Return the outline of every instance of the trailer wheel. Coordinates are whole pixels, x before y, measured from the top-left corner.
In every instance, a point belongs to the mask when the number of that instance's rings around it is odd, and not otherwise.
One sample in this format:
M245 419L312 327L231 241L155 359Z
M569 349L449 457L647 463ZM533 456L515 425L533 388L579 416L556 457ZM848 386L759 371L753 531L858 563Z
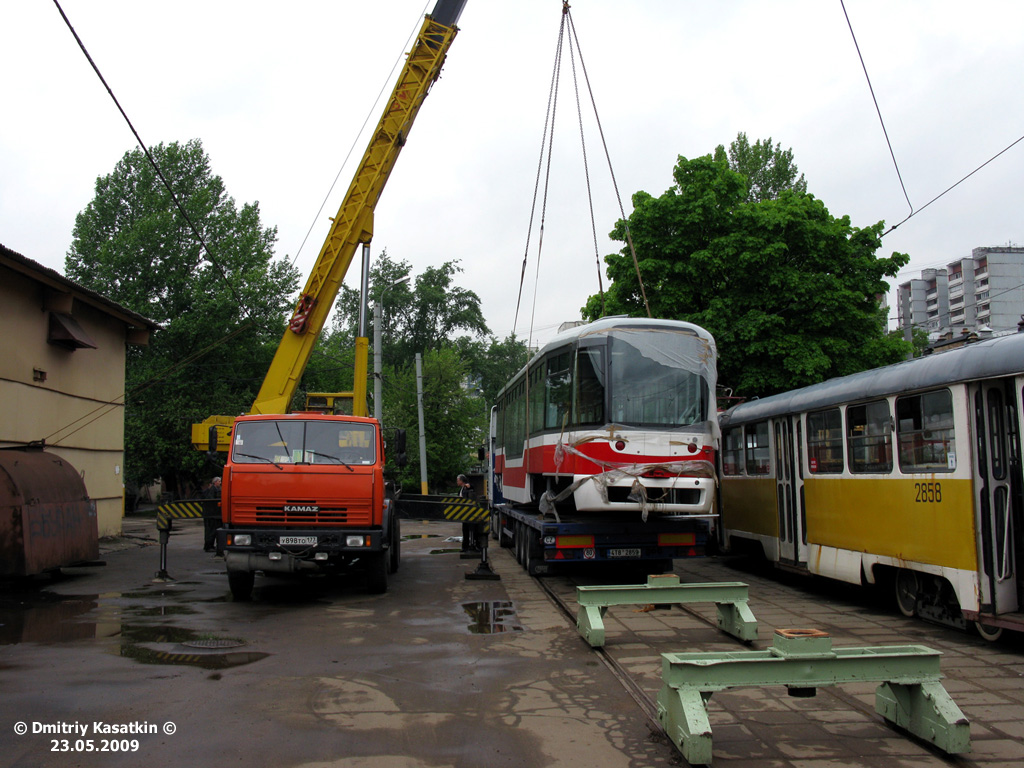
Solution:
M238 602L245 602L251 599L254 583L254 572L247 570L228 570L227 573L229 586L233 599Z
M524 542L526 526L517 520L514 526L514 543L516 560L520 565L524 565Z
M497 523L499 543L500 547L508 549L512 547L512 537L504 531L508 523L507 519L504 518L500 512L497 515Z
M542 566L543 562L540 541L540 536L539 532L532 528L524 526L526 534L524 537L524 566L527 572L531 576L536 576L540 572L537 566Z
M367 589L370 594L382 594L387 592L388 588L388 578L390 563L389 552L376 552L369 555L366 559L366 567Z

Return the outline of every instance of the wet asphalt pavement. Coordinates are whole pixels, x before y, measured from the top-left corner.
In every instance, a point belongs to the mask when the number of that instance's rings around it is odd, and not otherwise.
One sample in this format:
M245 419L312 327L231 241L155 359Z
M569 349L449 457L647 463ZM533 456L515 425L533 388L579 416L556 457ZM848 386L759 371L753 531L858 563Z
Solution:
M406 768L433 766L654 766L679 764L679 758L547 598L504 552L492 552L499 581L466 580L476 563L458 558L458 544L444 540L461 532L458 524L403 521L402 563L387 595L367 595L359 578L286 580L258 578L253 603L232 603L221 561L202 551L200 526L186 523L171 536L166 568L173 581L154 581L160 558L151 520L126 519L124 540L106 543L105 568L66 569L62 576L0 591L0 755L8 766L212 765L339 766Z
M257 579L253 603L232 603L221 560L201 551L201 528L192 522L178 525L167 553L168 582L154 579L160 563L152 518L128 518L122 539L103 542L103 568L67 569L59 577L0 587L0 764L14 766L256 766L382 768L593 766L599 768L686 765L682 757L534 580L526 576L508 550L490 549L497 581L466 580L477 564L458 557L460 524L403 520L402 564L386 595L367 595L357 573L342 579ZM746 569L734 562L713 558L676 563L683 582L742 581L750 585L750 605L760 625L753 649L770 647L773 627L814 627L829 632L836 647L916 643L941 650L945 687L970 721L971 753L951 757L889 725L874 712L874 682L820 689L815 698L791 698L777 688L736 689L714 694L707 707L714 737L714 765L750 768L920 768L924 766L1007 768L1024 764L1024 637L1014 636L993 644L963 632L910 620L853 588ZM715 605L612 607L606 617L607 651L637 687L653 698L660 687L661 652L744 650L744 646L715 629ZM549 577L544 582L574 611L576 578Z

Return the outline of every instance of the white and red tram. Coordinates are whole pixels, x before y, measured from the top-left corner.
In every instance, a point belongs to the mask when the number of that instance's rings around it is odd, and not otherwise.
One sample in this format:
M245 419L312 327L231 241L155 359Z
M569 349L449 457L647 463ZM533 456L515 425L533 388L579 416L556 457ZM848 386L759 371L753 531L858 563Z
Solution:
M620 512L671 518L715 515L715 454L719 433L715 406L716 354L714 339L705 329L682 321L613 317L565 330L547 343L498 395L493 418L495 496L519 506L536 506L546 512Z

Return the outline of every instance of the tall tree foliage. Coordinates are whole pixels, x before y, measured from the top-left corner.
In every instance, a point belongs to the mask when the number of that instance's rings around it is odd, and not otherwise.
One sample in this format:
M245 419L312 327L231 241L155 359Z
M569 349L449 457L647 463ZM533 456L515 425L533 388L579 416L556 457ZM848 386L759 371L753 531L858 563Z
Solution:
M96 180L94 198L77 217L65 265L68 277L163 325L147 347L130 349L127 365L125 422L126 480L144 484L161 476L181 493L201 474L212 471L190 446L190 425L216 413L242 413L250 408L285 325L291 295L298 288L298 274L286 261L273 258L276 230L261 225L258 203L236 206L220 177L213 174L200 140L154 146L150 151L191 220L214 255L213 264L141 150L126 152L111 173ZM194 360L195 355L228 338L213 351Z
M755 202L776 199L783 190L790 190L801 195L806 193L807 185L803 174L798 175L798 169L794 162L792 149L783 150L778 142L773 148L771 136L765 140L757 140L752 146L744 132L740 132L735 140L731 143L727 154L723 145L719 145L716 149L714 157L715 161L728 160L729 168L746 177L748 186L747 202Z
M785 188L773 199L749 202L747 178L731 168L726 158L706 156L690 160L680 157L673 174L676 184L658 198L641 191L634 194L629 226L653 316L693 321L713 332L719 349L719 383L742 396L762 396L902 359L908 350L904 342L885 334L885 316L878 300L889 289L884 277L893 277L909 258L896 252L887 258L876 258L883 222L862 229L851 226L849 217L834 218L819 199ZM625 250L605 257L611 285L605 295L609 313L643 314L643 307L631 255ZM599 297L591 296L583 313L592 319L601 314ZM610 236L625 242L625 222L619 221Z

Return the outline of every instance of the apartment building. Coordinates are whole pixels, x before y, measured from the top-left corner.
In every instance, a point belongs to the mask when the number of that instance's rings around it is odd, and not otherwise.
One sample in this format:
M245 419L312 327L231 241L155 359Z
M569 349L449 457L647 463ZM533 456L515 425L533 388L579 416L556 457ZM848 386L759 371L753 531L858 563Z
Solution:
M951 262L944 268L923 270L920 276L900 284L897 290L898 321L901 330L911 326L923 329L936 337L948 331L1016 331L1024 313L1024 247L975 247L970 257Z

